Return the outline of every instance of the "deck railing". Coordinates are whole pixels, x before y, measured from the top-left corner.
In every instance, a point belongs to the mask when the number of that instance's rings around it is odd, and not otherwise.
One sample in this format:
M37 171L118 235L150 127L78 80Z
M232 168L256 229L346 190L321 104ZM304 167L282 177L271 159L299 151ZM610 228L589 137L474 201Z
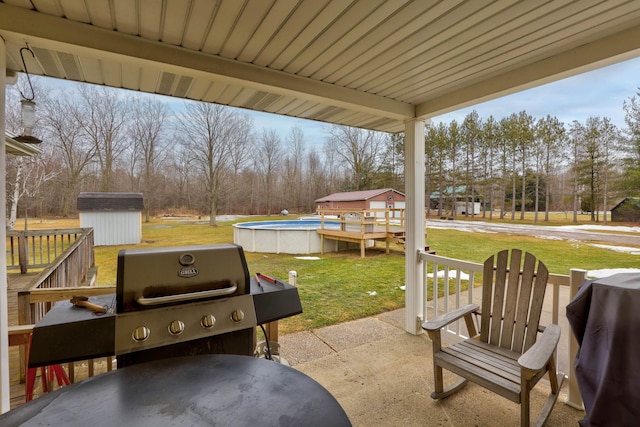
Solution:
M75 229L35 230L7 230L7 268L10 272L19 269L21 274L25 274L30 270L43 268L48 266L76 241L78 237L88 234L92 229L75 228Z
M317 213L321 218L321 224L324 229L324 221L337 222L341 223L341 231L351 231L359 233L366 233L369 227L376 225L385 226L388 233L390 225L405 228L405 208L373 208L369 209L351 208L327 209L322 209L317 209Z
M34 296L51 289L68 288L91 285L95 276L95 263L93 247L93 228L85 228L81 229L59 230L40 231L35 235L39 236L37 245L30 244L29 249L37 248L36 254L59 254L47 263L40 265L48 256L40 256L36 262L30 258L29 268L38 266L43 269L32 282L29 289L23 290L18 293L18 318L19 324L35 324L51 307L51 301L41 301ZM61 242L70 242L68 245ZM48 242L52 246L47 246Z
M424 320L429 320L468 304L480 302L483 264L444 257L420 251L419 255L425 279L423 306ZM573 368L573 363L578 347L565 315L565 307L577 291L578 287L586 278L586 271L572 268L570 276L550 273L543 311L542 323L556 323L562 328L562 338L556 353L556 365L563 372L568 373L568 397L566 403L577 408L582 408L582 402ZM445 329L446 335L451 342L465 338L466 328L462 321L457 321ZM445 296L445 288L449 289Z

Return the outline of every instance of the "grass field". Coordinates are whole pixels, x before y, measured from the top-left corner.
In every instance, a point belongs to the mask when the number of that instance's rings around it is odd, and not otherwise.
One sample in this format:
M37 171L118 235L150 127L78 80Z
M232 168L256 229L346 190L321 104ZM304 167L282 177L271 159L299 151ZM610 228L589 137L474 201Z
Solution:
M372 315L404 306L404 291L400 288L404 283L404 254L399 247L392 245L393 252L386 256L382 250L367 250L366 258L361 258L359 249L337 253L327 253L318 260L303 260L287 254L269 254L245 253L250 273L260 272L287 280L289 270L296 270L298 277L298 286L304 313L281 321L280 330L285 333L320 327ZM546 240L516 235L475 233L452 230L427 229L427 244L440 255L481 263L489 255L501 249L515 247L532 252L545 262L552 273L567 274L571 268L581 268L589 270L605 268L640 267L640 257L591 246L585 243L555 240ZM135 247L154 247L233 242L233 222L220 222L217 227L210 227L207 222L186 218L156 218L142 226L143 242ZM95 253L99 285L115 285L117 253L120 249L133 246L95 247ZM71 228L80 226L77 219L67 220L30 220L28 228ZM569 224L571 218L564 220L560 214L553 218L552 225ZM275 218L263 217L252 217L245 220L252 221ZM23 222L18 221L16 229L24 227ZM590 219L582 216L585 223Z

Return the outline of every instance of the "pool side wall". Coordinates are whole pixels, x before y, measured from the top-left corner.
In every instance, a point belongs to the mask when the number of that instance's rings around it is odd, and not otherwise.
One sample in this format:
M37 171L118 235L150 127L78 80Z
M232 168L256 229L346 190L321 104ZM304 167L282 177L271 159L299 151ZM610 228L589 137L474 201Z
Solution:
M298 254L313 254L321 252L321 239L315 229L298 229L294 230L280 229L246 228L234 227L234 243L241 245L246 252ZM346 243L333 240L325 239L324 252L334 252L340 249L345 249L346 245L339 245L339 243Z

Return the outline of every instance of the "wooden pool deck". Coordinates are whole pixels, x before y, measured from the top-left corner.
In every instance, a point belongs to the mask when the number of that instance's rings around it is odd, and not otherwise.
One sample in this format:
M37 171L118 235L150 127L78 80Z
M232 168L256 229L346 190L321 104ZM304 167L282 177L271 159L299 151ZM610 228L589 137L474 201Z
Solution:
M321 243L322 253L324 253L324 239L328 239L360 244L361 257L365 257L366 242L372 240L385 242L386 246L386 252L388 255L390 248L390 243L398 243L404 250L404 239L405 233L404 229L394 229L390 231L386 231L383 227L375 226L373 231L360 233L356 232L327 229L319 229L316 231L321 237Z
M356 209L322 209L318 210L321 220L321 226L316 232L321 238L321 253L324 253L324 241L327 239L359 244L360 246L361 257L365 258L365 250L368 241L380 241L385 242L386 254L390 253L390 243L396 243L404 250L405 233L404 222L404 209L377 209L357 210ZM328 227L329 224L334 224L339 223L339 228Z

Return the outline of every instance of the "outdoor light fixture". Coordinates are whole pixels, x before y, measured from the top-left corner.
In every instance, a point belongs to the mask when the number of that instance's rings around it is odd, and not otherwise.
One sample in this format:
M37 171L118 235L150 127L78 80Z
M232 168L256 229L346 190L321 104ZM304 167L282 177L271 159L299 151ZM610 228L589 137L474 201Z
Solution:
M29 51L35 59L34 53L28 46L20 49L20 54L22 59L23 65L31 91L31 97L27 97L20 90L20 93L23 98L21 101L21 124L23 132L20 136L14 138L16 141L24 143L41 143L42 141L31 134L36 122L36 104L33 100L35 96L26 64L24 59L23 52L25 50Z

